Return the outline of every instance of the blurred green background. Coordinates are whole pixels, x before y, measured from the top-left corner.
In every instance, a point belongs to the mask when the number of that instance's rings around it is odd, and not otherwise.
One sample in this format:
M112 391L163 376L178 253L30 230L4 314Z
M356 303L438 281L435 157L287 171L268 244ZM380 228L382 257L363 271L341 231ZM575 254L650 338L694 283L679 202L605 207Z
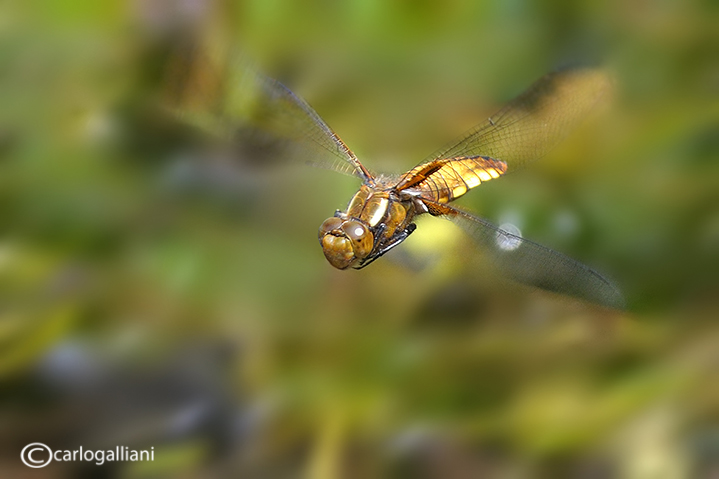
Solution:
M62 2L0 2L0 477L284 477L711 478L719 473L719 4L708 1L375 1L65 0ZM199 40L241 53L261 72L278 79L307 100L372 170L400 173L487 116L548 71L578 63L601 63L616 76L615 100L543 160L467 195L460 203L492 221L519 223L525 235L593 266L614 279L626 296L627 312L616 312L483 275L481 253L449 222L423 217L415 234L392 255L361 271L335 271L324 259L316 238L319 223L347 202L358 186L355 179L286 162L255 136L231 149L168 113L165 96L173 51ZM32 471L19 461L20 449L35 440L56 448L156 448L152 463L57 463Z

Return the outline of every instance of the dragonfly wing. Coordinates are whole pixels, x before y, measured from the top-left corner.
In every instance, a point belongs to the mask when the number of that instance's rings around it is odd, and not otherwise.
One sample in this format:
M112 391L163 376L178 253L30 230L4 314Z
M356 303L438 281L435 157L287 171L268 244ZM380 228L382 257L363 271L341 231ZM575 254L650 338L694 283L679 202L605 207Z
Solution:
M500 228L485 220L471 214L446 205L426 202L431 214L445 217L459 226L472 237L497 269L514 281L547 290L575 297L598 304L619 309L623 308L624 302L620 291L608 280L595 270L561 253Z
M486 121L467 132L449 146L437 152L420 164L436 159L444 158L469 157L481 155L505 162L510 173L528 162L544 155L572 131L590 111L604 94L609 91L611 84L609 77L602 71L593 69L577 69L556 72L546 75L535 83L527 90Z
M313 165L356 176L370 182L373 177L347 146L308 104L279 82L257 72L250 62L242 58L233 58L229 55L209 55L197 49L174 56L168 72L169 103L180 118L212 134L232 139L240 129L255 128L268 133L280 141L289 140L300 147L297 156Z
M357 176L368 182L372 182L372 176L360 162L354 154L339 137L304 100L297 96L279 82L266 76L260 79L261 87L258 94L255 120L258 124L299 142L304 142L329 152L334 158L328 158L324 155L319 156L315 161L308 161L316 166L325 167Z

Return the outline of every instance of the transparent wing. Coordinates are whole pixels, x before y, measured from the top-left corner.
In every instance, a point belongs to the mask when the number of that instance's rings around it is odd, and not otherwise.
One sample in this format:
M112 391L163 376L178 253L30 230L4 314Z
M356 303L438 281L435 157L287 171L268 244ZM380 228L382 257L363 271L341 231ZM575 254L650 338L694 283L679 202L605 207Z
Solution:
M500 273L517 282L578 298L598 304L619 309L623 309L624 301L619 290L608 280L595 270L563 254L504 230L474 215L446 205L427 203L432 214L445 217L459 226L473 238Z
M437 159L462 157L487 156L507 163L508 172L512 172L531 160L541 157L570 133L573 128L584 118L598 101L610 89L611 81L603 71L592 69L579 69L562 71L549 74L537 81L526 91L486 121L467 132L449 146L436 152L420 164Z
M168 93L170 107L184 120L212 134L232 138L240 131L250 128L257 128L281 140L290 140L298 145L297 156L308 163L359 177L366 181L372 181L372 177L349 148L345 144L309 105L279 82L257 72L248 61L240 57L227 59L230 55L211 54L198 48L184 51L174 57L168 72Z

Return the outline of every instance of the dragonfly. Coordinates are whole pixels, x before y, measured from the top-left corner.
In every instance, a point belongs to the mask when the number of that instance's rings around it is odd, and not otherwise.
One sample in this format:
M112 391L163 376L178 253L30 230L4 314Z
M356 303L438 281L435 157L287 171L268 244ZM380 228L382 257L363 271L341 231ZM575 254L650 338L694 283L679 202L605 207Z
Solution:
M416 229L415 219L424 214L452 221L468 234L486 253L496 270L517 282L615 308L623 307L622 295L612 282L590 267L559 252L523 237L518 231L500 227L470 212L449 204L482 184L497 179L543 156L569 134L596 105L609 89L611 82L603 70L586 68L557 71L544 76L495 114L401 175L378 175L371 172L308 103L278 81L258 74L237 77L234 91L253 91L247 98L228 101L216 97L213 130L229 127L228 117L252 117L252 123L309 147L308 163L356 177L362 183L344 210L337 210L319 226L318 240L327 261L336 269L363 269L408 239ZM196 84L207 84L205 75Z

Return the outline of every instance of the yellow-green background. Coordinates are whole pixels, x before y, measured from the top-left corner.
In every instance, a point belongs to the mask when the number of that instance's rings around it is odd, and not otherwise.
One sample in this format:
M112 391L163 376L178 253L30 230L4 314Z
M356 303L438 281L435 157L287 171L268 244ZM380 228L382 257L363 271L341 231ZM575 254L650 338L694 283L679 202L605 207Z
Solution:
M715 2L627 1L286 1L208 2L184 0L0 2L0 476L45 477L110 474L107 466L56 464L32 471L19 462L19 450L35 440L58 448L155 447L155 462L115 468L118 477L560 477L695 478L719 474L719 6ZM616 78L615 102L542 161L472 192L461 204L496 222L508 218L523 223L523 234L600 269L614 279L626 296L627 312L616 312L523 287L483 274L481 255L461 233L439 219L423 219L401 253L361 271L334 271L323 258L315 236L321 220L346 205L358 182L329 172L283 164L280 157L267 166L228 155L223 149L185 147L190 132L173 123L161 108L168 50L197 35L241 51L263 72L279 79L309 101L372 170L403 171L492 112L546 72L575 63L602 63Z

